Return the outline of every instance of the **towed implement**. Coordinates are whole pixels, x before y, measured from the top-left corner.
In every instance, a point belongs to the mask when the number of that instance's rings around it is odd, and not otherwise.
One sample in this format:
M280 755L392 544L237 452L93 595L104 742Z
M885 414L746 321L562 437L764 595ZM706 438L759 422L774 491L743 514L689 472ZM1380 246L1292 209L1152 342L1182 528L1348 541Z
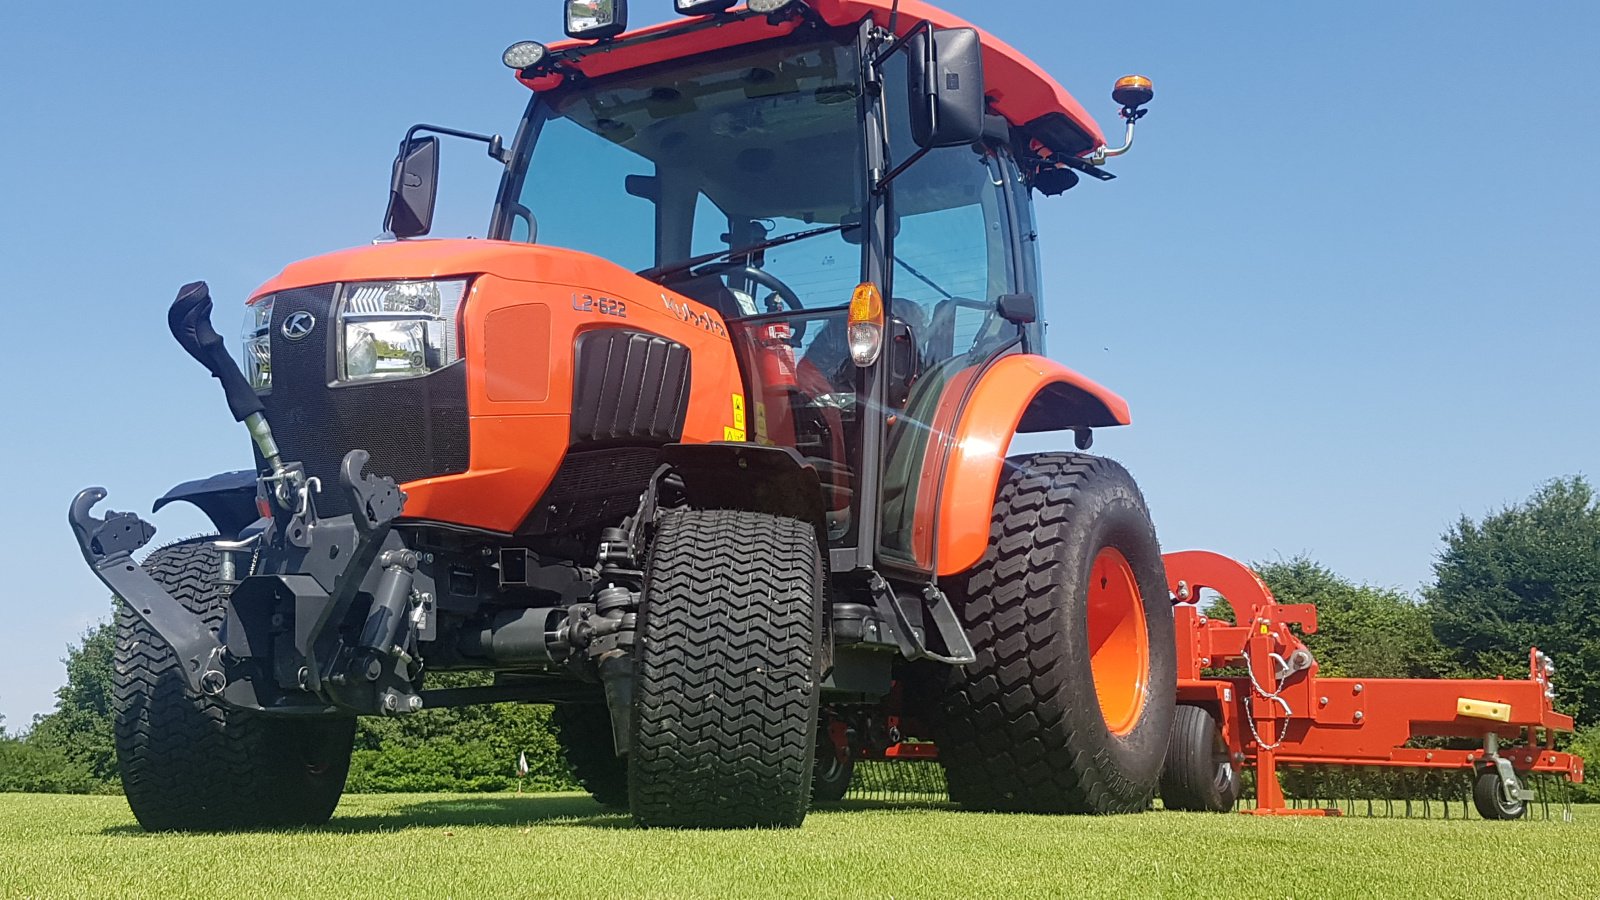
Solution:
M1318 631L1314 604L1281 605L1249 567L1209 551L1184 551L1163 556L1175 613L1178 704L1159 792L1165 809L1218 813L1238 808L1256 815L1334 815L1363 809L1374 815L1450 815L1451 801L1465 794L1481 817L1492 820L1521 819L1538 796L1530 787L1537 780L1561 796L1565 784L1583 782L1584 760L1555 748L1558 736L1573 732L1573 719L1554 709L1554 661L1537 649L1530 650L1528 679L1385 679L1324 677L1300 635ZM830 728L829 763L818 771L830 788L825 797L942 798L947 786L931 766L942 759L937 743L904 739L933 729L904 704L878 720L840 713ZM1213 618L1198 606L1205 590L1221 595L1232 618ZM857 768L856 762L920 764Z
M241 367L224 350L205 283L185 285L168 312L173 336L222 383L230 410L252 435L253 465L174 488L156 506L188 501L207 513L217 533L135 556L155 531L134 513L96 513L103 489L84 490L71 505L70 523L87 564L118 595L115 736L127 799L150 830L314 825L333 813L348 769L356 718L505 701L554 703L564 750L591 793L653 827L797 826L808 812L826 709L873 715L898 698L926 710L956 797L974 809L1109 813L1143 810L1156 789L1178 698L1172 611L1154 529L1137 485L1118 463L1081 452L1004 457L1017 432L1069 432L1086 452L1097 430L1131 422L1121 397L1045 356L1035 198L1063 194L1121 152L1057 82L1003 42L923 2L879 0L675 0L681 20L630 32L623 0L571 0L564 44L515 43L502 58L533 96L514 139L420 124L407 132L394 165L385 240L291 265L247 299ZM442 137L481 143L503 173L486 240L430 240ZM1129 136L1153 94L1147 79L1127 77L1114 90ZM432 672L493 672L484 687L430 690Z

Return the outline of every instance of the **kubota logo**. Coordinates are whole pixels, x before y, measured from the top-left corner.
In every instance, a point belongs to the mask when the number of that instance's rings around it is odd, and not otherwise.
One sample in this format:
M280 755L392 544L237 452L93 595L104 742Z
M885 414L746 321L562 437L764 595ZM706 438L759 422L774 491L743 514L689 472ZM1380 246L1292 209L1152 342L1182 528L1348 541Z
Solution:
M292 342L297 342L307 337L314 329L316 321L313 315L303 310L292 314L286 319L281 329L284 336Z
M717 336L726 337L728 333L721 322L709 314L692 308L689 304L675 301L662 293L661 298L666 309L682 321L693 324Z

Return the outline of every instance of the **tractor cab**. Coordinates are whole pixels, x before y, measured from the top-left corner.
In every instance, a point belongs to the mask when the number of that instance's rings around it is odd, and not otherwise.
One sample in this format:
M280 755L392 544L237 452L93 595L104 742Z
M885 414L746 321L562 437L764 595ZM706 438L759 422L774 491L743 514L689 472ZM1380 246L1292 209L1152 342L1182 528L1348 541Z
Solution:
M688 313L705 307L725 321L748 390L746 419L727 430L727 439L795 448L816 468L824 490L828 537L844 563L874 559L912 573L937 569L934 484L966 380L1001 355L1044 352L1033 188L1058 193L1075 183L1077 170L1110 177L1079 155L1104 146L1096 125L1060 87L1002 43L925 4L825 0L757 3L737 10L729 3L678 3L696 19L625 34L626 5L580 3L567 7L570 42L550 47L527 41L508 48L504 60L534 92L511 156L490 237L589 252L660 285L662 302ZM1110 393L1090 387L1085 401L1115 406Z

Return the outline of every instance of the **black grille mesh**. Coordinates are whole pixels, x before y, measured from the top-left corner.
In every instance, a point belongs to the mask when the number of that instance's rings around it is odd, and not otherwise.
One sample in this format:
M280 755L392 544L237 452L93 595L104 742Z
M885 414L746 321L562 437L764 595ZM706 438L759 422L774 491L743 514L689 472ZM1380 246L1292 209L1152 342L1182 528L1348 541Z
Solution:
M660 463L660 448L621 447L599 450L569 451L551 484L520 531L526 534L554 534L574 531L598 524L616 524L634 511Z
M308 474L319 478L324 486L315 503L322 515L340 515L350 512L338 488L338 466L351 449L365 449L372 455L367 471L403 482L468 471L469 463L469 436L466 394L466 366L460 363L421 378L334 386L337 330L332 319L336 285L325 285L282 292L275 297L271 332L273 389L262 398L283 458L304 463ZM282 324L292 314L304 311L316 317L316 328L302 341L290 341L283 335Z

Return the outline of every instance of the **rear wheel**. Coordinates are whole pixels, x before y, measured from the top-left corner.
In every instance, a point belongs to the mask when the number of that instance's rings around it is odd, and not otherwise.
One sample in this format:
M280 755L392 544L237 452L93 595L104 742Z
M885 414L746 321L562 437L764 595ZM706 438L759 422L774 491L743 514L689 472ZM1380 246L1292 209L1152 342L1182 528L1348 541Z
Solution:
M137 820L146 830L220 830L307 826L326 822L338 804L349 767L355 728L354 718L275 718L229 708L189 691L170 647L141 619L119 602L113 672L114 739L126 797ZM158 549L143 564L152 578L209 627L221 627L225 601L216 584L221 558L207 538Z
M597 802L609 807L625 809L628 805L628 765L626 759L616 754L610 712L604 704L574 704L554 705L551 720L557 740L576 779Z
M1196 706L1180 705L1176 710L1169 749L1162 771L1160 790L1164 807L1168 809L1202 812L1227 812L1232 810L1239 796L1241 785L1229 751L1217 722L1206 710Z
M633 743L628 764L632 813L642 825L670 827L798 827L806 815L814 766L819 695L818 661L824 568L814 526L790 518L736 511L670 511L663 516L647 562L641 603Z
M981 562L948 586L977 654L975 664L948 672L935 724L952 800L976 809L1051 813L1119 813L1146 810L1157 785L1175 711L1176 671L1173 619L1160 551L1142 496L1129 474L1114 461L1078 454L1044 454L1010 460L996 499L989 547Z

